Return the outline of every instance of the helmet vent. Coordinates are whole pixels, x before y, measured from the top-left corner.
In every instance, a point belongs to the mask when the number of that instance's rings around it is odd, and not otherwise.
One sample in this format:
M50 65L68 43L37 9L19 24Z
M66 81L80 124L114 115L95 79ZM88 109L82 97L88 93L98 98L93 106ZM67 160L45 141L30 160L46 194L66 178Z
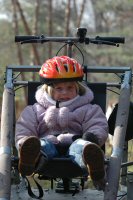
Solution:
M59 69L57 65L56 64L56 69L58 73L59 71Z
M74 63L73 67L73 71L76 72L76 67Z
M66 65L64 65L64 67L66 71L67 73L68 71L68 66Z

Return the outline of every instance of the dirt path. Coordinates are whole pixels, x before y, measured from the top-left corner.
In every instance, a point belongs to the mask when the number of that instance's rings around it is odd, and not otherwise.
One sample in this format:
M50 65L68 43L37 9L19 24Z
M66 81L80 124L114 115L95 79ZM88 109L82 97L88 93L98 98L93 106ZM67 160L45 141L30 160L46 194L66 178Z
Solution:
M45 191L44 189L44 198L43 196L42 200L102 200L104 199L104 195L103 192L92 189L84 189L84 190L77 193L73 196L71 195L73 194L63 194L57 193L53 190L49 189L51 190L46 189ZM26 188L22 188L20 189L15 186L12 186L11 199L12 200L33 200L33 198L29 197L28 193ZM33 189L34 193L37 195L38 195L38 191L35 189ZM127 200L126 197L123 197L122 200ZM120 198L121 197L117 198L120 199Z
M44 193L44 198L43 196L42 200L85 200L83 199L88 200L103 200L103 192L101 192L94 190L86 189L78 193L76 193L73 197L72 194L63 194L57 193L53 190L45 190ZM22 190L18 192L15 187L12 187L12 191L11 200L32 200L32 198L27 194L27 190ZM38 195L37 190L33 189L35 190L33 190L36 195Z

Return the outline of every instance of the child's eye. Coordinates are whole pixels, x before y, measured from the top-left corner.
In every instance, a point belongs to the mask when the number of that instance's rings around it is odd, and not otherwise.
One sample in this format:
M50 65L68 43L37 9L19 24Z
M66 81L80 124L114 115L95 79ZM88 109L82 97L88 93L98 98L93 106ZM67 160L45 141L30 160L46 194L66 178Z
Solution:
M57 91L61 91L63 89L59 87L54 89Z
M74 88L73 86L69 86L68 89L70 90Z

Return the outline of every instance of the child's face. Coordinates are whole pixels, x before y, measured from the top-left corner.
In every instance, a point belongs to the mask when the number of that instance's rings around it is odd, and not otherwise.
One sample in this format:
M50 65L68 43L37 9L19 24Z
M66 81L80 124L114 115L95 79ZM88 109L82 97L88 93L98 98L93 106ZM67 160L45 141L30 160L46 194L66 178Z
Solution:
M57 100L62 102L70 100L77 96L77 94L76 83L74 82L64 82L62 83L58 83L54 84L53 89L53 95L52 95L54 100L57 101Z

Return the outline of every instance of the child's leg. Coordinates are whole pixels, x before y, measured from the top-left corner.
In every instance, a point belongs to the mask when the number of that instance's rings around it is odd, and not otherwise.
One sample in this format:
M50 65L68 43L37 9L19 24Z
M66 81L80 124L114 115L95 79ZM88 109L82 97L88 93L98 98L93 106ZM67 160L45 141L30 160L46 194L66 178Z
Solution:
M30 136L32 137L27 138L24 142L20 148L20 152L18 153L20 153L19 164L18 169L19 167L19 172L20 172L22 176L27 176L31 175L34 171L36 162L38 160L40 152L40 142L38 138L34 136Z
M104 165L104 156L103 152L99 146L93 143L89 143L91 144L86 144L83 149L83 158L84 162L87 166L89 173L90 176L92 180L96 180L96 181L101 179L103 178L105 174Z
M40 152L41 152L38 162L36 163L35 172L36 173L41 173L43 172L46 165L47 165L48 161L49 160L53 158L58 156L58 152L54 144L46 139L45 138L41 138L43 139L40 139L41 147Z
M50 159L57 156L58 154L58 153L54 145L55 144L53 144L45 139L40 139L40 141L37 137L33 136L30 136L30 137L26 139L20 148L19 168L19 172L20 172L22 176L29 176L38 169L38 167L45 164ZM43 161L43 163L39 163L42 161Z
M85 144L89 143L89 142L82 139L78 139L74 141L69 148L68 153L68 154L75 163L81 167L84 172L85 175L88 176L88 172L87 167L84 162L83 159L82 155L83 149L85 145Z
M58 156L59 154L54 144L46 139L45 138L41 138L43 139L40 139L41 145L41 153L47 156L48 160Z
M105 175L104 164L104 155L100 147L97 145L88 141L86 141L82 139L77 139L79 140L74 141L70 147L68 152L73 161L77 163L84 171L85 172L87 171L93 181L93 183L98 185L100 189L103 189L105 185L105 180L103 180Z
M83 159L88 169L89 174L92 180L95 187L99 190L104 190L105 188L106 182L104 161L104 154L100 147L96 144L92 143L88 144L86 144L83 149Z

